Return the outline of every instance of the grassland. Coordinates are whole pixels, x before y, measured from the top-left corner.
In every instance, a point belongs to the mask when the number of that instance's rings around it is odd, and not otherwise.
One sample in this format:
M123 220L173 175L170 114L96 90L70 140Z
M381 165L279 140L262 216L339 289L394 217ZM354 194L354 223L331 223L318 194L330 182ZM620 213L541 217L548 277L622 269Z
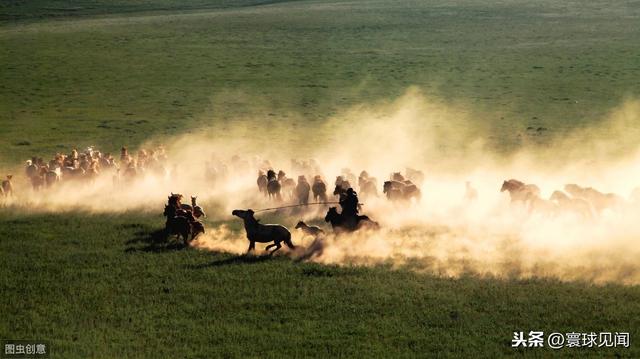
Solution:
M171 135L211 128L219 135L231 124L242 124L253 130L270 123L284 123L306 132L320 126L328 117L351 106L390 100L414 85L442 103L463 104L478 113L477 122L490 129L486 141L498 151L514 150L518 134L527 126L545 126L551 130L541 143L601 119L625 98L637 96L640 73L639 21L640 5L637 1L604 2L448 1L287 2L233 1L37 1L3 1L0 17L0 168L16 165L35 154L44 155L75 146L97 145L111 152L124 143L134 147L151 136ZM500 280L469 275L459 279L438 278L384 266L369 268L323 266L280 258L265 260L176 248L154 236L163 219L155 213L92 215L84 213L26 213L8 208L0 210L0 338L41 338L51 341L53 357L279 357L283 356L396 357L466 356L470 357L578 355L639 357L640 351L634 341L640 334L640 288L614 285L604 286L546 280ZM521 350L509 348L513 330L575 331L631 331L631 349Z
M525 354L540 356L553 354L550 349L515 350L510 347L512 332L517 330L572 331L631 331L632 348L624 350L568 349L554 354L634 357L639 352L632 339L638 334L639 289L614 285L594 286L583 283L563 283L550 280L498 280L466 276L460 279L433 278L405 270L393 271L386 267L337 267L292 261L284 256L269 260L264 257L247 258L194 250L182 250L153 236L163 218L157 215L128 213L120 215L48 214L19 215L3 212L0 245L3 255L1 336L15 338L45 338L51 341L54 357L337 357L422 357L436 355L458 357L494 357Z
M198 2L186 7L190 11L170 11L182 2L132 2L125 14L113 14L118 3L96 2L92 9L103 15L94 17L91 9L68 12L63 21L57 17L33 18L31 9L38 1L4 9L5 18L24 17L23 21L5 20L0 31L2 72L0 76L1 165L19 162L33 153L51 153L70 146L95 144L114 150L124 141L133 146L154 134L173 134L208 126L222 130L226 121L247 121L247 125L272 121L297 124L301 130L310 129L338 111L352 106L396 98L410 86L418 86L426 95L446 103L464 104L478 113L477 121L490 128L485 140L498 150L510 151L518 144L516 135L529 126L547 126L550 138L601 119L625 98L635 96L640 75L640 50L634 45L639 35L637 2L556 4L552 2L462 2L454 4L447 2L299 2L209 10L196 10ZM52 2L40 2L42 8L55 7Z

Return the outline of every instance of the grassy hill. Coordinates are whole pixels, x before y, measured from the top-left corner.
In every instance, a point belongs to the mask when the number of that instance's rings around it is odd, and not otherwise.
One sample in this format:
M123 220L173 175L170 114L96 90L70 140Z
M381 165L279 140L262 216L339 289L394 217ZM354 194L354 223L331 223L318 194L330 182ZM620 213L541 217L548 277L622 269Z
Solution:
M105 16L76 16L66 12L64 20L6 21L0 28L0 41L6 50L0 56L3 70L0 74L0 165L15 164L36 153L50 153L75 145L96 145L113 150L123 142L134 146L152 135L176 134L205 127L220 131L226 123L242 120L294 124L304 131L312 131L327 118L354 105L374 104L396 98L415 85L427 96L442 103L463 106L473 113L475 121L467 126L487 129L477 134L497 151L510 152L520 145L518 135L529 126L550 128L545 138L536 140L543 144L572 130L599 121L626 98L637 95L637 84L640 79L640 51L635 44L640 31L635 24L639 10L636 2L556 4L552 2L429 2L300 2L184 12L158 11L164 2L132 2L155 12L116 13L118 2L95 2ZM25 15L40 2L22 2L11 11ZM199 6L200 2L184 2L188 8Z

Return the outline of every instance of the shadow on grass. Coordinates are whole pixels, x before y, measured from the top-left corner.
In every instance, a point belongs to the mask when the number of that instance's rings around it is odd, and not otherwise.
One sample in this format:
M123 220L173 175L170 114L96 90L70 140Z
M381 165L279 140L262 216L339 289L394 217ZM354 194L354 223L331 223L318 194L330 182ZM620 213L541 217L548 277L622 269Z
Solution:
M187 248L181 240L177 240L174 235L167 235L165 231L162 229L151 232L143 231L139 231L135 233L135 238L127 241L125 245L129 246L125 249L125 252L155 252L155 253L179 250ZM143 244L142 246L138 246L138 244Z
M242 255L238 255L228 258L218 260L208 263L198 265L190 266L193 269L200 269L212 267L217 267L230 265L247 264L254 264L266 261L275 258L270 255L259 255L261 256L249 255L244 254Z

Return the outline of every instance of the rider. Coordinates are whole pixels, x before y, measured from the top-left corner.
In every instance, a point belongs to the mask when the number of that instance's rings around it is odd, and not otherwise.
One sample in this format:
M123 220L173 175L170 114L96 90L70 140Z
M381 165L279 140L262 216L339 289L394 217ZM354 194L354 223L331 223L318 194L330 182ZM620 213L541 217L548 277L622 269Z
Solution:
M358 213L358 199L357 194L352 188L348 188L345 195L341 197L339 203L342 209L342 215L347 218L355 218Z

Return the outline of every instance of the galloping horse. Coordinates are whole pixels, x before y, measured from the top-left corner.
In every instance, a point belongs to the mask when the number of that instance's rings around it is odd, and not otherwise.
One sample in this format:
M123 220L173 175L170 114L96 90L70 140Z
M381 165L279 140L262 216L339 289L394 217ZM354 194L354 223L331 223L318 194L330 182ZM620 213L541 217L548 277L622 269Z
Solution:
M585 219L592 219L594 216L594 211L591 205L587 200L580 198L572 198L563 192L559 191L554 191L551 196L549 200L556 202L558 205L560 210L567 212L571 212Z
M352 218L347 218L341 214L337 212L336 207L330 207L325 217L325 221L331 223L334 232L353 232L362 229L378 229L380 225L376 222L371 220L368 216L364 215L357 215Z
M314 182L311 188L313 193L314 201L319 202L319 201L324 202L328 201L327 200L327 196L326 191L327 190L325 182L322 180L321 176L317 175L314 178Z
M260 224L258 220L254 218L254 211L250 209L246 210L233 210L231 214L238 217L243 220L247 238L250 242L247 254L248 253L255 249L255 242L265 243L274 242L265 248L267 251L274 246L275 248L270 254L274 253L281 248L281 242L284 242L289 248L294 249L295 247L291 240L291 234L287 228L281 225L275 224Z
M532 198L540 196L540 191L539 187L533 184L526 184L520 181L513 179L505 180L501 188L500 192L508 191L510 195L511 201L513 203L520 201L525 203Z
M201 233L205 233L204 225L194 216L194 212L192 206L186 205L180 203L182 195L173 193L168 197L168 201L163 213L167 218L165 225L165 230L168 235L175 234L179 239L181 236L186 246L189 242L194 239ZM199 206L193 206L200 209L199 214L204 215L204 213ZM192 197L192 203L195 205L195 197ZM191 235L191 239L189 239L189 235Z
M272 170L268 170L267 175L267 194L269 199L274 199L277 201L281 201L281 185L279 181L276 177L276 173Z
M263 171L259 171L257 181L257 185L260 193L265 194L263 195L268 196L267 186L269 181L269 180Z
M169 198L168 204L166 205L163 213L167 218L165 225L165 230L168 235L175 235L179 238L182 237L185 245L188 243L192 228L189 220L186 216L186 211L179 208L179 196L173 195L167 198Z
M390 181L385 181L383 185L383 192L389 200L394 201L410 201L414 198L417 203L421 197L421 193L419 188L414 184L410 181L400 181L392 180Z
M609 209L613 210L620 207L624 201L621 197L613 193L603 193L591 187L582 187L576 184L567 184L564 188L573 198L585 200L591 204L597 213L602 213L604 210Z

